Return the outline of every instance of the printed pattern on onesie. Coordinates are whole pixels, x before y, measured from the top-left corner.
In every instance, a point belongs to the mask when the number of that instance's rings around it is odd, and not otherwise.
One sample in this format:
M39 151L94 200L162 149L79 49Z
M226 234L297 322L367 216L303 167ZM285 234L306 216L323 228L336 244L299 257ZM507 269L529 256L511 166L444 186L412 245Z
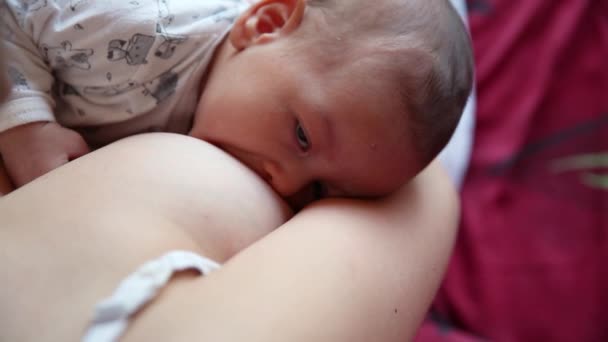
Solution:
M167 122L184 96L197 99L198 95L186 93L198 91L198 87L184 86L201 78L217 45L226 34L235 18L248 6L246 0L207 0L203 1L179 0L5 0L8 11L3 11L4 38L8 43L9 75L14 85L13 92L21 92L17 97L21 99L29 97L50 98L46 100L54 110L57 121L68 127L82 127L112 124L157 111L163 111L152 115ZM179 112L194 114L196 101L190 101L188 109L180 108Z

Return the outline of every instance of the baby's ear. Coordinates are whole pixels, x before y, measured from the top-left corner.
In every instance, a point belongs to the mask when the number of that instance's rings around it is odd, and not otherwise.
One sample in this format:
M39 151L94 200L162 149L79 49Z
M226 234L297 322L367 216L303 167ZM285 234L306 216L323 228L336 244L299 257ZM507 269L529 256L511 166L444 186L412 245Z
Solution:
M256 44L263 44L271 42L294 31L300 24L303 18L306 6L306 0L262 0L253 5L236 20L229 37L232 44L239 51Z

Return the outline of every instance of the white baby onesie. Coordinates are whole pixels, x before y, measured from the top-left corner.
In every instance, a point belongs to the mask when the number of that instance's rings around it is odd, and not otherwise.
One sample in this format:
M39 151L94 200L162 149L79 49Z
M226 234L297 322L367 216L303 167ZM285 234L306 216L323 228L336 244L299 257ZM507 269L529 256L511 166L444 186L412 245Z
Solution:
M1 18L4 49L7 55L9 77L13 85L9 99L0 109L0 132L16 126L38 121L56 121L64 126L78 130L92 146L103 145L129 135L150 131L188 133L200 94L200 84L216 48L230 29L235 18L248 7L247 0L20 0L6 0Z

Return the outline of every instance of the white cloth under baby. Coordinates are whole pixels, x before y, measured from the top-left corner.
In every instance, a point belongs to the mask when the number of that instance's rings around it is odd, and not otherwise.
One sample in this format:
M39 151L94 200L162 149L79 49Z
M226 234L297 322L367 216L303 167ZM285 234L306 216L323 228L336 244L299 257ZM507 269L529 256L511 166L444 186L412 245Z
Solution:
M454 134L448 144L440 154L439 158L446 169L455 186L460 189L468 168L472 152L474 137L474 133L476 118L475 112L476 108L476 95L472 93L467 103L458 126ZM456 9L465 23L467 23L467 8L465 0L449 0Z

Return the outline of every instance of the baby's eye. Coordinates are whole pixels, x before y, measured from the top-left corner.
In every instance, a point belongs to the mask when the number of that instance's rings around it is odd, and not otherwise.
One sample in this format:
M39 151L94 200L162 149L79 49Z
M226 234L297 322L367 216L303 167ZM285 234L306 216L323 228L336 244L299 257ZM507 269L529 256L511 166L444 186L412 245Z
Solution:
M318 181L314 181L312 185L312 189L313 195L314 200L318 200L326 197L327 195L327 190L325 186L322 182Z
M298 144L302 150L306 151L310 148L310 143L305 131L304 130L299 122L297 122L296 127L296 131L295 131Z

